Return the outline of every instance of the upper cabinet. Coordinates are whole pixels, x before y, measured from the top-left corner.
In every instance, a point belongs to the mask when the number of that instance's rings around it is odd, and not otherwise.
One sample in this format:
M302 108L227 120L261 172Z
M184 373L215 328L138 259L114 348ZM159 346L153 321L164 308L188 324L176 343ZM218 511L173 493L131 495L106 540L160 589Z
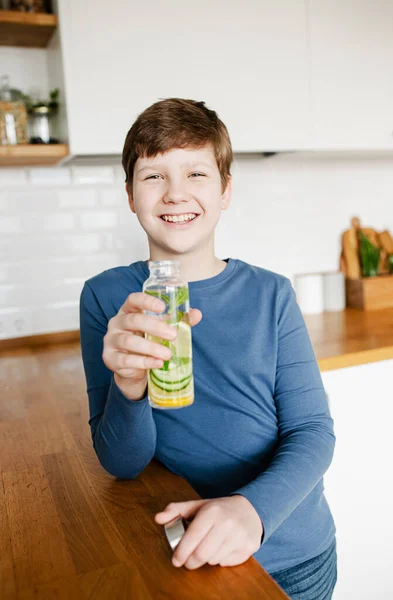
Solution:
M181 97L205 101L227 125L235 152L254 152L304 149L310 148L311 138L308 74L309 68L305 2L290 0L229 2L225 0L201 0L194 4L181 0L151 0L146 3L98 0L57 0L61 42L61 59L64 75L70 152L74 155L120 154L126 133L138 114L154 102L166 97ZM51 50L58 52L59 48L54 39ZM58 77L58 70L52 68L53 77Z
M313 148L317 150L350 149L366 150L393 149L393 28L393 2L385 0L312 0L308 4L309 16L311 73L310 73L313 131Z
M310 150L393 150L393 35L393 3L385 0L245 0L236 3L225 0L201 0L194 4L181 0L151 0L144 4L122 0L52 0L59 24L48 45L47 56L49 88L60 88L62 100L59 139L69 142L71 156L117 155L121 153L127 131L139 114L152 103L164 98L179 97L205 101L208 107L216 110L228 128L235 152L256 152ZM28 40L44 44L57 18L50 15L34 16L34 28L31 22L33 18L3 11L0 21L0 43L26 43L26 31L30 31ZM8 155L1 160L14 160Z

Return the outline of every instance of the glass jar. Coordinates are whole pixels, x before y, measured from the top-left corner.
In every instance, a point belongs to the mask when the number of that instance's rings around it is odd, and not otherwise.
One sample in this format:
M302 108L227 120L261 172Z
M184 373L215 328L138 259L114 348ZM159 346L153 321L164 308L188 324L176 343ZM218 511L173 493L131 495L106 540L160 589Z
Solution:
M10 0L10 10L22 11L24 12L41 13L45 12L45 4L44 0Z
M9 145L24 144L28 143L27 130L27 114L26 107L22 99L22 96L19 90L11 89L8 76L4 76L0 78L0 145Z
M162 314L145 311L145 313L165 321L176 329L176 339L172 341L162 339L146 334L146 338L169 348L172 353L171 359L165 361L161 369L150 369L148 373L148 399L151 407L161 409L175 409L190 406L194 401L194 383L193 374L191 329L189 322L189 292L187 282L180 278L180 261L149 261L150 277L143 283L143 292L154 296L165 302L166 308Z
M30 143L35 144L51 144L60 143L56 135L57 131L56 122L56 111L44 105L36 105L31 108L29 112L29 120L28 127Z

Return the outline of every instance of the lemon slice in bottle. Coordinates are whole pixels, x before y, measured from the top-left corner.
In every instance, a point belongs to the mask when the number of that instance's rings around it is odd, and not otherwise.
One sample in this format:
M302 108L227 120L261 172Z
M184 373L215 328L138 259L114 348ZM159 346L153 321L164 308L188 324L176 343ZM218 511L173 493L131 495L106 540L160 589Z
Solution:
M179 321L175 326L177 331L177 336L175 340L169 343L169 348L173 353L168 366L169 370L180 367L189 363L192 354L191 353L192 348L191 343L191 328L189 324L183 321Z

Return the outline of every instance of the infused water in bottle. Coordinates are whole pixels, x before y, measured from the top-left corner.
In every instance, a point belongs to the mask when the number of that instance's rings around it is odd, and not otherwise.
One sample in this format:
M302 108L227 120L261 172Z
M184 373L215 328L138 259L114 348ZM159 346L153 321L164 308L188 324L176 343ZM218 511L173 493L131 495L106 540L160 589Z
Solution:
M188 284L180 278L180 261L171 261L149 261L150 277L143 283L143 291L164 301L166 305L165 311L160 314L144 311L148 314L165 321L176 329L177 335L176 339L172 341L166 340L145 334L146 338L169 348L172 352L172 357L164 363L162 368L148 370L148 391L149 405L155 408L166 409L182 408L191 405L194 401L194 383L193 378L191 328L189 324L189 297Z

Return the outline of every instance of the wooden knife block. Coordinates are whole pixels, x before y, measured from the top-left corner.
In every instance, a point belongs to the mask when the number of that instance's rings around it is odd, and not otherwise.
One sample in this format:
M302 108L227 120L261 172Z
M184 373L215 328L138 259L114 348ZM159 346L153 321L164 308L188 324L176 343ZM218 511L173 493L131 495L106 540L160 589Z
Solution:
M347 307L351 307L367 311L384 309L393 307L393 274L374 276L358 279L352 279L346 278L346 303Z

